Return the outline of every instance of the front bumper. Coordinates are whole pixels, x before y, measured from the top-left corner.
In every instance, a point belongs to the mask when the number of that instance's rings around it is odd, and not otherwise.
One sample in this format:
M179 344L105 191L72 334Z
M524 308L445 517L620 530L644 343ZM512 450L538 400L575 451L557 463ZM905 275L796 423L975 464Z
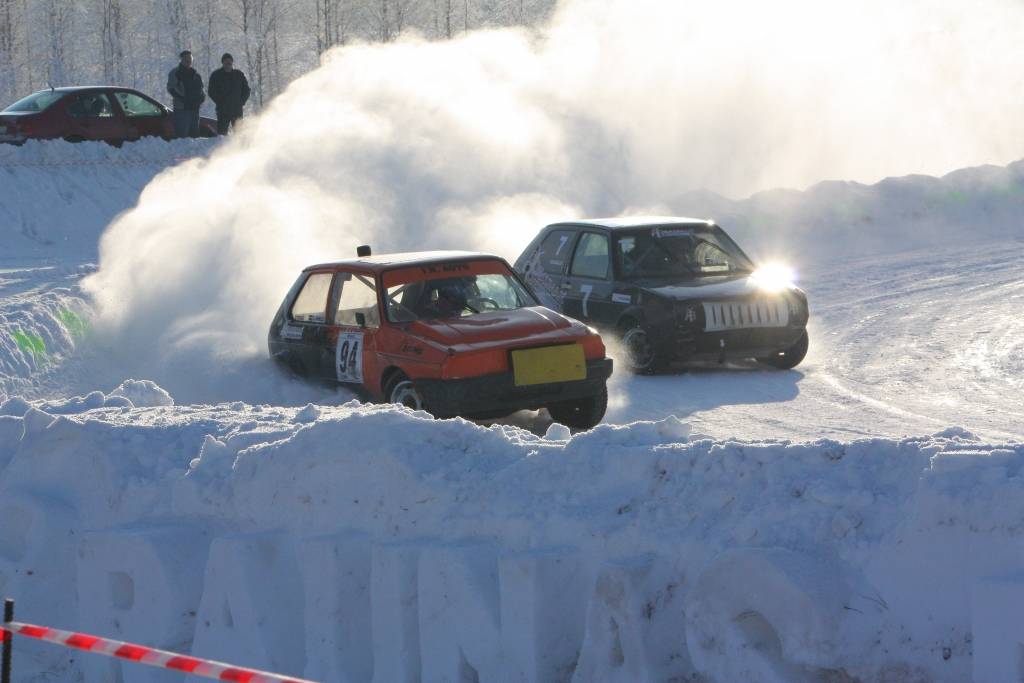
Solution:
M756 328L722 331L703 331L697 334L689 358L696 360L713 360L718 361L765 357L777 353L794 345L804 331L804 327L787 326L776 328Z
M665 325L648 332L658 354L674 362L703 361L721 362L769 356L792 346L806 329L805 325L791 325L783 327L772 327L711 331L671 325Z
M587 360L587 377L582 380L519 387L515 386L512 372L456 380L422 379L416 380L416 385L421 393L429 411L438 417L450 417L455 415L496 417L527 409L538 409L552 403L589 397L601 392L612 372L612 359Z

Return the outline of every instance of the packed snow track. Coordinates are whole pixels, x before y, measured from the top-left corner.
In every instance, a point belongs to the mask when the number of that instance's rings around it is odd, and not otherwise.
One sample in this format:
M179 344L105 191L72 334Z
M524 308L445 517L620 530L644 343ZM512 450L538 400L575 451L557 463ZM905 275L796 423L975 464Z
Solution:
M610 384L611 399L606 422L621 424L674 416L688 420L698 431L714 438L789 439L899 437L959 426L990 440L1024 441L1024 410L1019 396L1024 384L1024 271L1024 240L867 258L805 270L800 284L810 293L812 348L805 362L793 371L777 371L754 364L689 368L655 376L633 376L620 365ZM0 322L9 332L0 348L1 392L51 400L115 387L124 380L131 349L92 346L82 328L61 328L70 316L87 320L87 304L74 287L79 270L67 268L13 272L0 276ZM343 403L352 397L347 391L308 385L279 375L258 349L256 356L214 368L204 365L148 375L183 403L211 403L236 400L266 404ZM50 339L60 353L44 360L14 338L14 333ZM543 413L520 413L504 421L543 434L551 420ZM72 353L76 339L82 348Z
M702 369L655 377L616 376L609 421L617 422L675 416L688 417L699 431L718 437L811 439L823 436L842 439L926 433L952 425L965 426L980 435L999 440L1024 440L1024 315L1024 240L983 245L972 244L820 265L805 272L801 284L809 293L811 309L811 351L802 365L787 373L754 366Z

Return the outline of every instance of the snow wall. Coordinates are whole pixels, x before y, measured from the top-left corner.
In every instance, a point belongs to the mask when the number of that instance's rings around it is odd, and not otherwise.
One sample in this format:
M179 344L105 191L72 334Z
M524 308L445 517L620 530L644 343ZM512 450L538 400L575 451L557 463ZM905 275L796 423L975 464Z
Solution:
M460 420L439 421L392 406L171 406L172 399L152 383L128 382L115 392L40 404L11 398L0 407L0 592L15 597L22 621L83 630L323 681L867 681L1012 681L1019 675L1024 589L1024 446L987 445L954 428L930 437L845 443L715 442L700 438L678 420L602 427L570 438L555 425L544 438L504 425L485 428ZM16 657L18 680L169 681L172 675L18 640Z

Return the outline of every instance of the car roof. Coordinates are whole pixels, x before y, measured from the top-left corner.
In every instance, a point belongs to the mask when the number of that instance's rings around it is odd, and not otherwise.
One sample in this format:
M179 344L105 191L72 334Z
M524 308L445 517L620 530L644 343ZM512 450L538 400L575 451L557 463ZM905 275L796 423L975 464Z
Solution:
M492 254L464 251L424 251L422 252L412 252L385 254L322 263L306 267L303 271L332 269L344 267L353 267L365 271L380 272L395 267L403 267L479 259L491 259L504 260L497 256Z
M111 85L92 85L88 86L72 86L56 87L51 90L64 93L75 92L100 91L115 89L137 92L140 92L134 88L125 86ZM44 89L36 92L44 92L48 89Z
M706 227L714 224L713 220L684 217L645 216L627 216L627 217L587 219L568 221L552 224L547 227L552 228L561 226L586 227L598 227L610 230L621 230L648 227L664 227L669 226L692 227Z

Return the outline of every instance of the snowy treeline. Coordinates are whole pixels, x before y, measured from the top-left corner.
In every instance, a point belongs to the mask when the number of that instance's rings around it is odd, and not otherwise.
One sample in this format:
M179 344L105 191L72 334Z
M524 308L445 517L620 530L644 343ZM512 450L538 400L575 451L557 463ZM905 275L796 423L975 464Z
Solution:
M164 82L181 49L191 49L204 79L218 66L221 53L232 52L237 66L246 71L253 89L252 106L257 108L281 91L290 80L316 66L322 53L335 46L357 40L390 41L411 30L432 38L444 38L485 26L534 25L548 16L556 0L0 0L0 108L29 92L52 85L114 83L132 86L165 100Z

